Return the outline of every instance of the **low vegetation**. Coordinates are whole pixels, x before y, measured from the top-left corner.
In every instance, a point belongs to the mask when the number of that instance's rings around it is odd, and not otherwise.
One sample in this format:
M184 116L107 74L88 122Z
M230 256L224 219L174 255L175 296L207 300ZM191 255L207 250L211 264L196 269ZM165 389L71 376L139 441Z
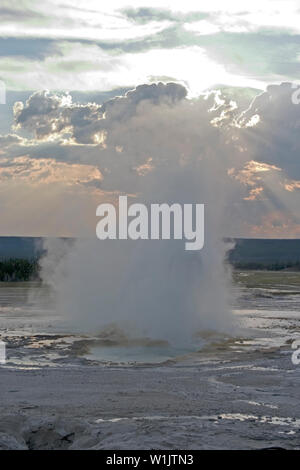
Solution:
M5 282L14 281L22 281L39 280L39 267L38 260L14 259L8 259L6 260L0 260L0 281L7 281Z
M13 281L17 282L26 281L40 280L39 273L39 264L38 259L29 260L25 259L10 258L10 259L0 261L0 282L9 282ZM288 270L293 271L300 271L300 262L274 263L244 262L229 262L235 270L277 271Z
M296 261L298 262L289 262L283 263L277 262L273 263L263 262L233 262L231 263L235 269L242 270L261 270L276 271L287 270L300 271L300 262Z

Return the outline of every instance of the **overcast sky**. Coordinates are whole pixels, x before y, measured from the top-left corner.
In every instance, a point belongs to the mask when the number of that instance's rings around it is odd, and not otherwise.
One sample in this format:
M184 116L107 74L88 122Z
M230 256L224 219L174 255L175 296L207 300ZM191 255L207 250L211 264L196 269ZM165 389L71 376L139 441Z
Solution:
M300 96L296 84L300 77L300 1L283 0L237 1L212 0L205 2L185 0L161 1L85 0L0 0L0 78L6 89L6 104L0 104L0 199L1 235L76 235L93 233L95 225L95 206L103 200L113 200L120 192L135 195L143 192L151 175L164 174L166 168L180 168L183 160L193 167L195 161L208 159L221 169L226 195L227 225L223 232L229 236L270 237L300 237L300 169L299 158ZM217 90L208 96L208 90Z
M160 78L185 81L194 94L206 87L219 82L230 85L262 87L267 83L297 78L299 71L299 41L300 25L299 16L300 6L298 1L285 0L235 1L212 0L208 2L174 0L170 2L162 0L156 1L116 1L102 2L90 0L46 0L42 2L31 0L2 0L0 9L1 19L0 31L1 35L1 74L9 89L22 90L34 90L40 88L86 90L109 90L120 87L130 87Z

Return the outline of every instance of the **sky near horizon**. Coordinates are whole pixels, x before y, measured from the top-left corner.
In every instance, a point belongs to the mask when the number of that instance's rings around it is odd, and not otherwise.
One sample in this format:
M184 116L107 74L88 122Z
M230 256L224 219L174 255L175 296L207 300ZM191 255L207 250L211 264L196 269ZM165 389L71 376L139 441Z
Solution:
M226 194L224 235L254 237L300 237L300 167L299 160L300 96L297 85L300 81L300 1L290 0L233 1L229 0L191 1L148 1L44 0L0 0L0 79L6 90L6 104L0 104L0 199L1 235L62 235L69 236L93 233L95 226L95 208L101 201L114 200L119 193L138 194L155 172L162 176L166 169L195 164L195 160L211 159L211 165L219 165Z

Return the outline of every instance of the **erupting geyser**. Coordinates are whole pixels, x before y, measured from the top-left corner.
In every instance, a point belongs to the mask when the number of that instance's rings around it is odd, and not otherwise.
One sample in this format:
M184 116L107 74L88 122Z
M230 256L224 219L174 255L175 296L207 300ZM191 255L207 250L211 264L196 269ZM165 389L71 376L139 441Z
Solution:
M118 188L119 194L131 194L131 202L156 203L205 204L205 242L202 251L185 251L184 240L107 240L90 239L78 239L63 257L58 250L59 242L47 242L47 255L42 262L42 276L54 287L57 298L57 309L77 331L96 334L110 325L115 325L129 337L148 337L152 339L165 340L177 345L188 343L199 330L224 330L230 327L231 314L228 299L228 275L223 263L226 251L223 241L223 231L225 196L226 146L219 127L212 124L211 99L202 99L193 104L181 95L180 99L159 102L143 101L119 128L119 133L108 134L104 158L106 167L110 166L103 179L104 188L108 188L110 184ZM112 162L108 163L107 150L117 145L124 149L111 155ZM98 221L95 214L94 233ZM149 162L149 154L151 163L141 165L142 161ZM119 168L114 158L118 158ZM165 112L159 112L162 106Z

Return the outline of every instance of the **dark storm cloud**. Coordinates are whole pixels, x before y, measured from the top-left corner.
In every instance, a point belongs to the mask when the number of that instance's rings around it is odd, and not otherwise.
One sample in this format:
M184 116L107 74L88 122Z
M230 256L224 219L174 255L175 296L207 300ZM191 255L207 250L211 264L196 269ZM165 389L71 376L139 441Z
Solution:
M294 179L300 180L300 166L299 162L300 154L300 142L299 138L300 126L300 104L295 104L292 100L293 94L300 94L295 87L293 89L291 83L283 83L279 86L275 85L268 86L267 91L261 94L254 99L249 108L241 117L240 124L245 125L250 121L253 115L259 116L259 122L254 127L243 127L240 134L240 138L250 154L255 156L256 161L265 163L283 168L287 177Z
M100 171L103 178L88 178L86 185L110 191L132 191L147 184L147 175L151 178L152 170L158 179L161 172L171 173L178 166L195 165L201 173L201 162L211 158L221 174L226 188L228 211L228 233L235 227L248 230L250 225L266 224L267 227L286 223L280 214L284 214L291 224L299 224L299 204L300 188L299 153L300 106L291 103L292 92L291 83L268 87L267 91L256 97L244 113L230 106L229 101L223 103L212 93L193 100L186 99L186 90L182 85L171 84L142 85L120 97L110 99L103 104L83 103L73 103L68 95L43 92L33 94L25 104L15 106L16 132L24 130L37 138L32 140L21 139L15 134L3 136L0 140L6 177L17 177L19 171L35 172L41 171L50 159L53 165L92 165ZM97 141L94 137L104 132L104 140ZM253 116L259 116L259 122L252 124Z
M71 95L64 95L51 94L45 91L35 93L26 101L25 105L21 102L16 103L14 109L15 124L17 129L23 129L33 132L36 139L44 139L53 134L60 134L64 132L71 132L77 143L95 143L94 137L97 132L106 131L112 121L119 122L129 119L135 114L138 106L143 101L147 101L153 104L158 104L162 102L169 102L171 105L185 98L187 93L186 89L181 85L173 83L164 84L160 83L149 85L141 85L133 90L129 91L123 97L117 97L107 101L102 105L98 105L94 103L89 103L84 105L72 104Z

